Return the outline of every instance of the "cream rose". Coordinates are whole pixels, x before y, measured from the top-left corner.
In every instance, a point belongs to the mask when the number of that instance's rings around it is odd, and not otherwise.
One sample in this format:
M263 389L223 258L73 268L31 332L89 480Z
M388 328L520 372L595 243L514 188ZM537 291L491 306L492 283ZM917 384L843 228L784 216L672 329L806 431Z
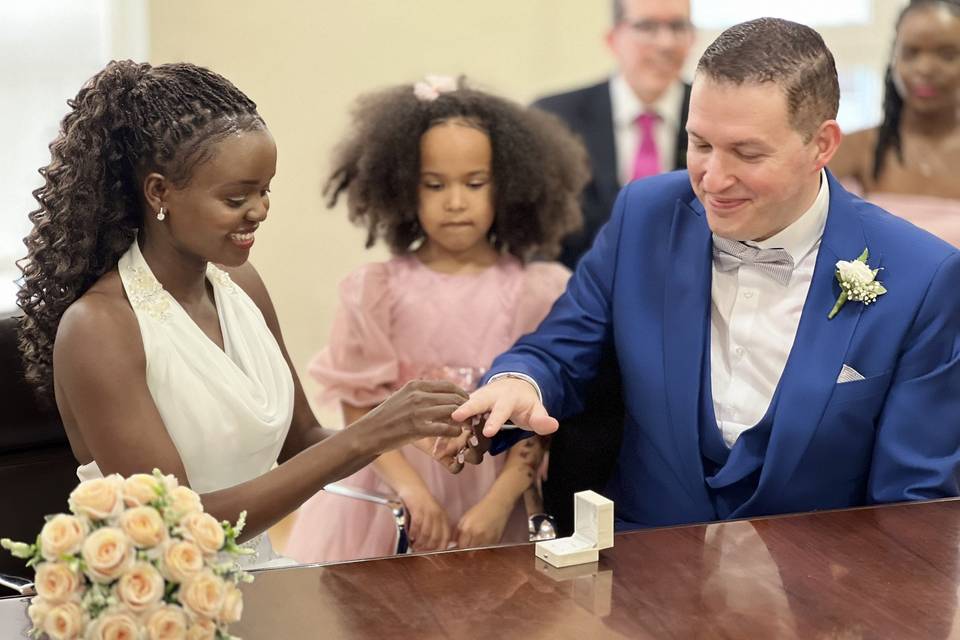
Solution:
M78 638L83 629L85 620L83 608L76 602L68 602L52 607L43 618L43 631L53 640L72 640Z
M224 545L225 537L222 525L212 516L206 513L191 513L183 518L179 523L185 538L194 542L204 553L209 555L217 553Z
M177 597L186 610L193 615L213 619L218 616L223 605L226 590L224 581L209 570L203 570L181 585Z
M59 604L67 601L77 592L81 584L81 577L66 564L58 562L43 562L38 565L35 574L35 587L37 594L51 604Z
M214 622L208 619L194 619L187 633L187 640L214 640L216 634L217 628Z
M189 541L173 541L164 548L162 557L161 568L165 577L177 582L182 582L201 571L205 565L202 551L197 545Z
M178 486L169 491L169 507L175 515L178 520L192 513L198 513L203 511L202 503L198 494L187 487L182 486Z
M228 625L237 622L241 619L243 610L243 598L241 590L234 585L228 584L225 588L224 600L218 618L220 622Z
M841 279L852 283L863 284L869 284L875 280L875 275L872 269L866 264L858 260L850 261L845 261L841 260L836 263Z
M69 507L74 514L88 517L95 520L103 520L115 517L123 510L123 479L117 473L109 476L85 481L79 484L71 493L69 497Z
M115 587L115 592L118 599L134 613L142 613L161 601L164 594L164 579L158 570L150 563L141 561L133 564L120 578Z
M58 514L46 522L41 531L40 536L41 553L46 560L55 560L64 555L71 555L79 552L83 541L87 534L89 527L85 520L72 515Z
M118 523L120 527L138 548L149 549L157 546L166 540L168 536L167 528L162 518L157 510L149 506L132 507L120 515Z
M107 610L100 614L86 632L85 640L138 640L142 637L138 622L134 614L123 610Z
M188 619L183 609L175 605L165 605L155 609L145 617L147 636L150 640L184 640L187 636Z
M40 596L37 596L32 599L27 611L28 616L34 628L39 629L43 629L44 620L46 616L52 608L53 605Z
M85 541L82 546L82 556L86 566L85 574L94 582L107 583L119 577L132 565L134 559L133 548L125 534L121 529L113 527L104 527L93 532Z
M159 497L157 491L160 486L158 479L152 475L140 473L132 475L124 481L123 492L123 499L126 506L131 507L145 506Z

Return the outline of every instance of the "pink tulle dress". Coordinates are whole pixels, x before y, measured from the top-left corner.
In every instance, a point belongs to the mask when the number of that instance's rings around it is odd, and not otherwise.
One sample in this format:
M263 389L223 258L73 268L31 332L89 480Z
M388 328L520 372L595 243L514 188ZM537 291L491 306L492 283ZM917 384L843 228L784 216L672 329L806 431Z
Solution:
M310 365L310 373L322 386L321 403L344 403L358 407L374 407L411 378L448 379L471 391L494 358L512 345L521 336L535 329L564 289L570 272L558 263L523 263L511 256L502 256L497 264L477 274L451 275L432 271L411 255L363 266L340 283L340 305L333 323L330 341ZM299 562L325 562L391 555L395 549L395 526L387 508L320 491L301 507L284 552ZM451 527L486 494L503 465L506 455L487 456L481 465L467 465L459 475L452 475L412 444L400 449L449 516ZM371 465L341 481L344 486L390 494L395 491L382 481ZM520 500L500 542L521 542L527 540L527 524Z

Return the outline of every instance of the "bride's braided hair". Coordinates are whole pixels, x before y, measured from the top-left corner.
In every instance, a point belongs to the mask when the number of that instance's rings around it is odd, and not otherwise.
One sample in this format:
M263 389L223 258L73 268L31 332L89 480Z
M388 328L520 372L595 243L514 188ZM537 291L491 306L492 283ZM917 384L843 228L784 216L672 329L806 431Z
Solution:
M114 267L142 224L145 205L141 190L142 177L151 172L160 172L178 186L187 182L195 166L209 158L214 142L233 132L264 128L255 103L224 78L204 68L188 64L152 65L127 61L113 61L88 81L68 104L70 110L61 123L59 134L50 145L51 162L39 170L46 184L32 192L39 206L28 215L34 226L24 241L29 253L17 263L23 275L17 302L24 314L20 327L19 343L27 379L36 386L41 397L50 398L52 388L52 358L54 338L63 312L106 272Z

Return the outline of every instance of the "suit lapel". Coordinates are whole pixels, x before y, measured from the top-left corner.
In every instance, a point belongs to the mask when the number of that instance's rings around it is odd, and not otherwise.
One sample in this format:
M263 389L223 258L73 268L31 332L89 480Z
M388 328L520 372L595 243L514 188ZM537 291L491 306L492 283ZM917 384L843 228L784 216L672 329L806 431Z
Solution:
M621 186L617 177L619 172L617 167L616 148L609 81L598 86L596 92L588 103L588 113L584 114L584 126L592 129L593 133L586 142L591 146L590 153L593 170L593 179L598 189L612 203Z
M687 163L688 135L685 129L689 112L689 105L691 90L691 85L684 83L683 86L684 91L680 115L680 121L676 140L674 169L679 170L686 169Z
M869 262L872 267L879 267L882 256L868 245L859 218L851 205L851 196L828 174L830 193L829 212L811 283L794 342L780 381L780 396L774 419L774 426L757 493L745 506L761 495L777 495L793 475L812 437L819 425L834 388L851 340L858 324L864 305L849 301L831 321L826 318L841 291L835 277L837 260L854 260L866 247L871 249Z
M668 246L664 306L663 338L664 350L664 372L671 434L679 456L679 475L687 484L687 491L694 497L704 496L704 484L698 430L701 389L704 367L709 365L708 335L711 309L712 259L711 235L699 202L695 200L690 205L678 200Z

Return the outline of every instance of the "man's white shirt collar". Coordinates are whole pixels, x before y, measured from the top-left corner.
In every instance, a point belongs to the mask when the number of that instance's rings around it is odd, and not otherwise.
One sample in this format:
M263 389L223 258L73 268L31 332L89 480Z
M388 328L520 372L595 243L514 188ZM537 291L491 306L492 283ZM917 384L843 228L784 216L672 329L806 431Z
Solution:
M610 79L610 88L613 118L615 126L632 126L640 115L648 111L656 113L665 124L672 130L679 126L679 122L684 93L684 86L680 79L670 85L659 99L649 104L642 103L633 91L622 74L617 73Z
M823 235L829 208L829 186L825 171L821 168L820 177L820 186L818 194L811 206L793 223L778 233L765 240L747 243L763 249L780 248L786 250L797 264L815 247Z

